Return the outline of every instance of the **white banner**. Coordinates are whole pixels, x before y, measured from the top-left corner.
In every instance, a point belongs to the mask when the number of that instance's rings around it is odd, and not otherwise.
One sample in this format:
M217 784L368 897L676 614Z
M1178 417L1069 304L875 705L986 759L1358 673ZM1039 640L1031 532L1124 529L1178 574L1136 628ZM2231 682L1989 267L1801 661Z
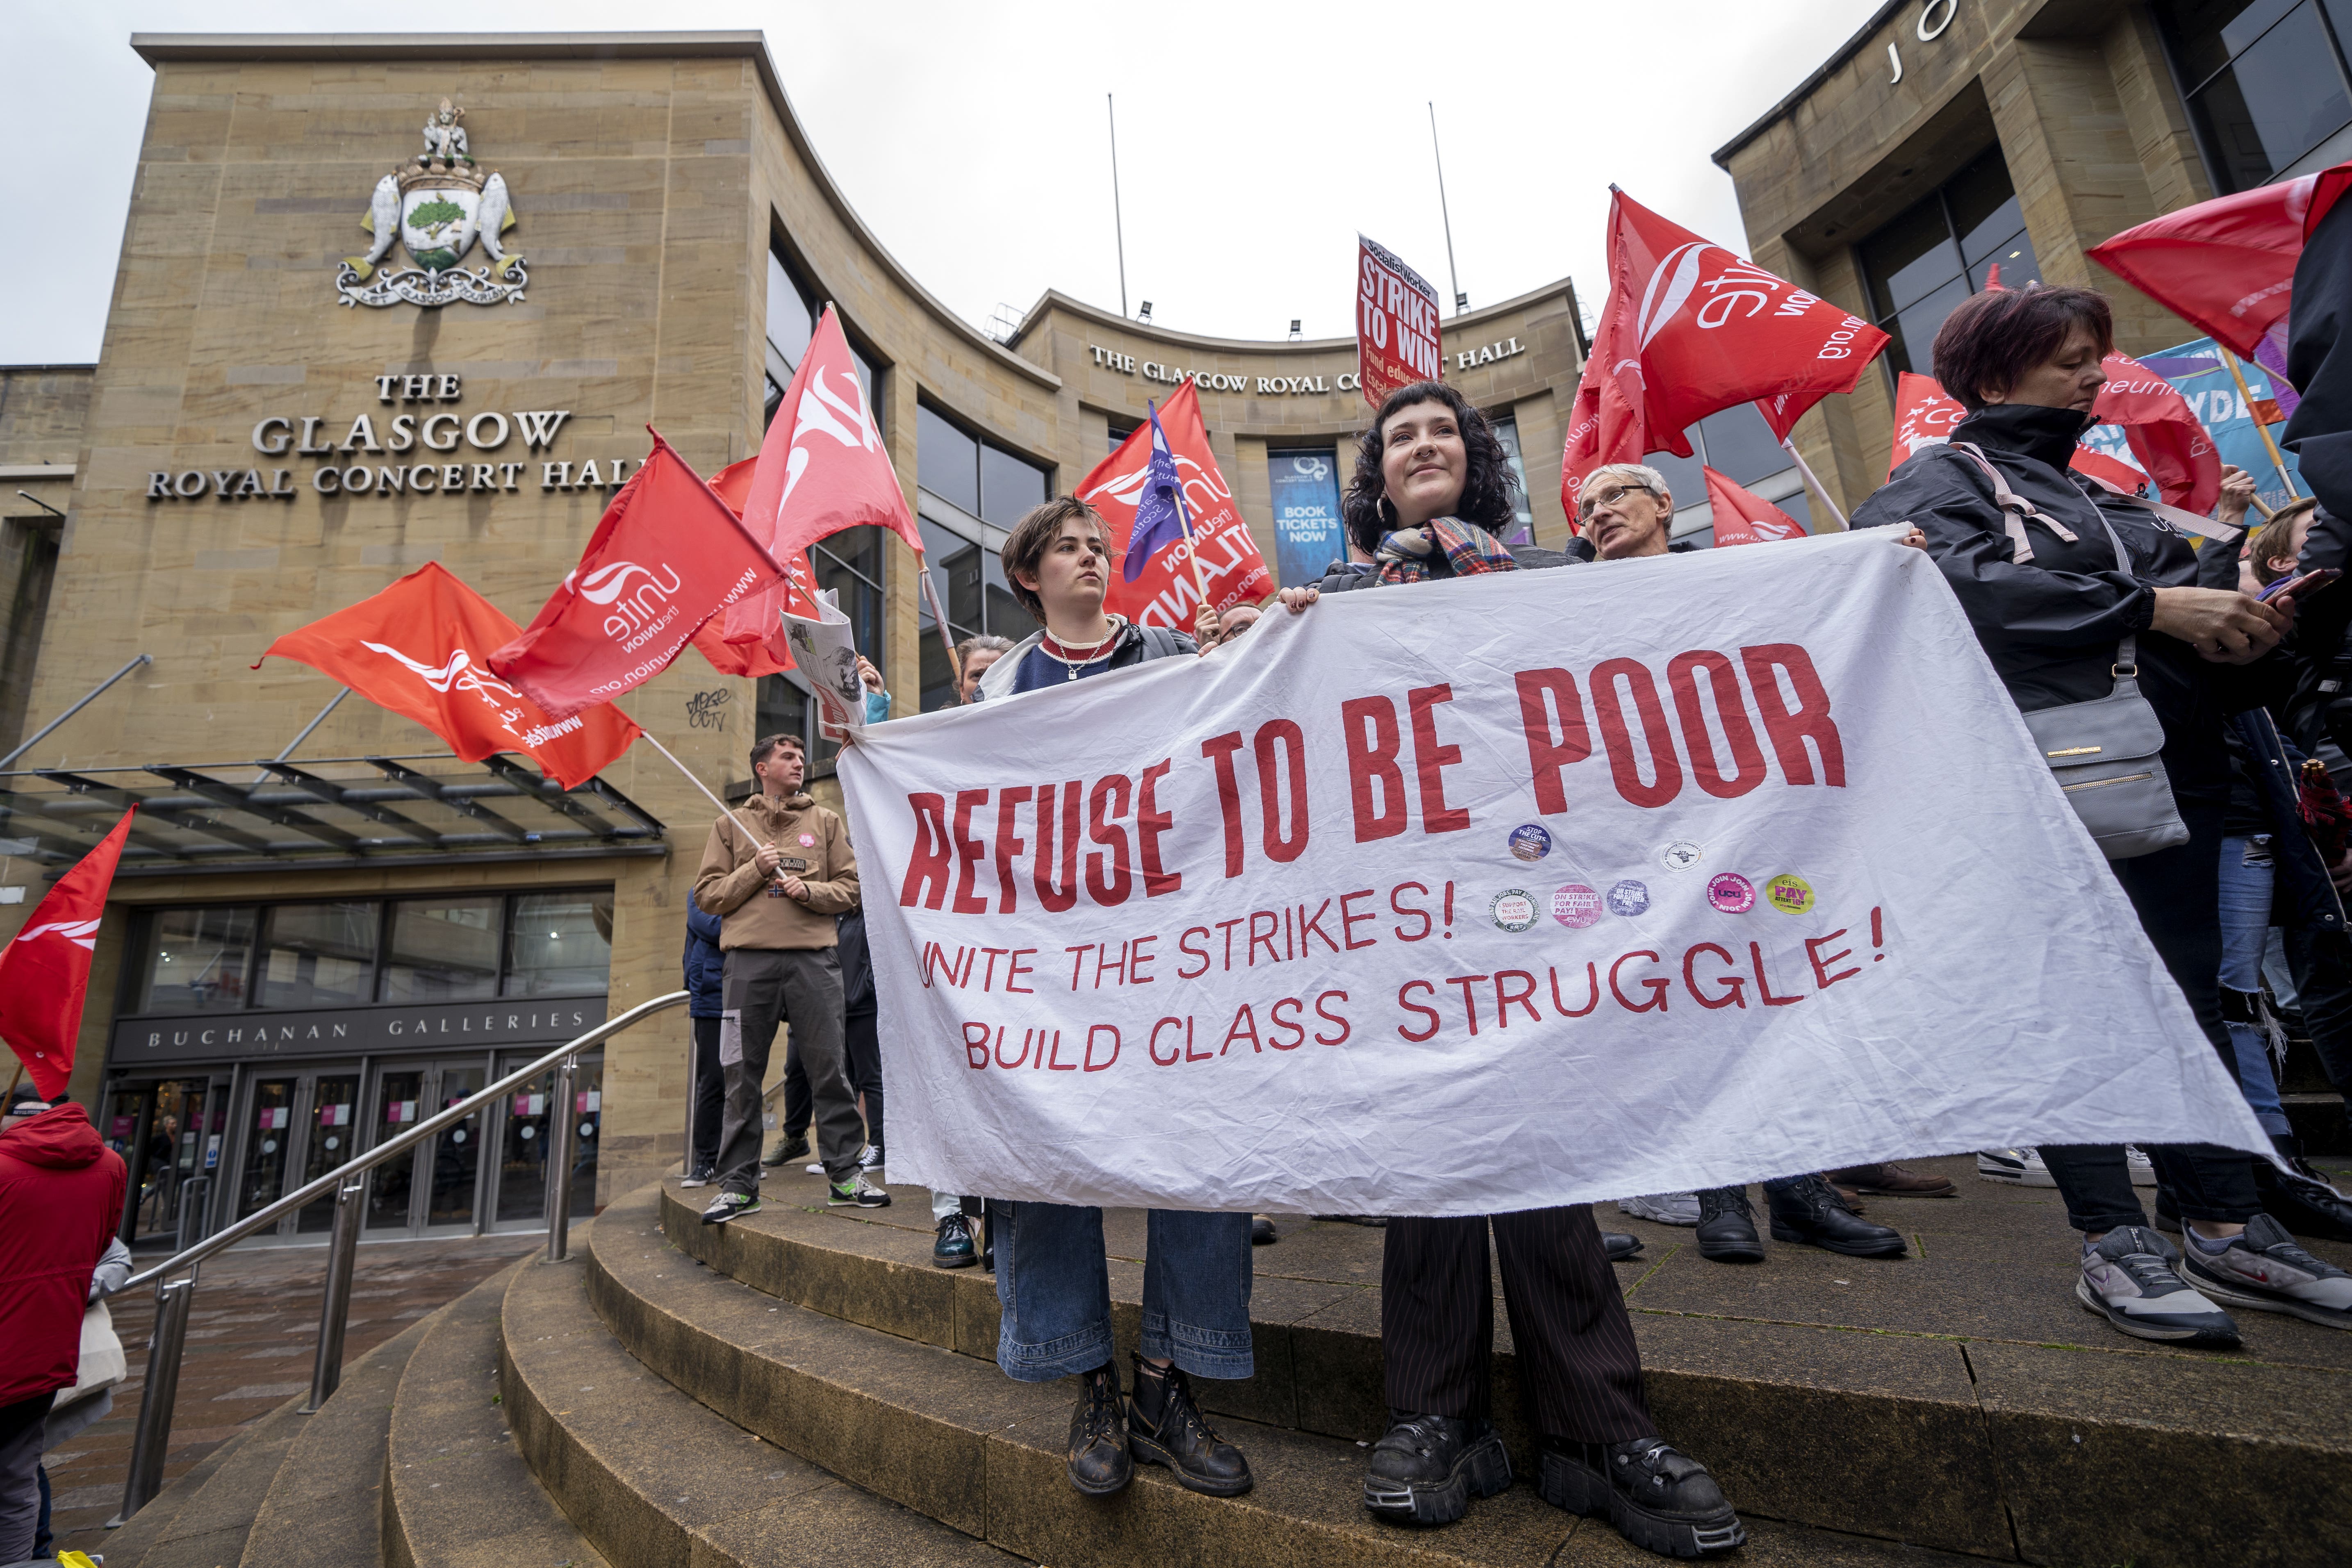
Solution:
M2047 770L1931 560L1877 531L1746 549L1331 595L1297 618L1278 612L1208 659L1171 659L985 705L868 728L840 765L864 871L891 1120L891 1175L954 1192L1083 1204L1317 1213L1456 1214L1524 1209L2018 1143L2210 1142L2259 1152L2269 1145Z

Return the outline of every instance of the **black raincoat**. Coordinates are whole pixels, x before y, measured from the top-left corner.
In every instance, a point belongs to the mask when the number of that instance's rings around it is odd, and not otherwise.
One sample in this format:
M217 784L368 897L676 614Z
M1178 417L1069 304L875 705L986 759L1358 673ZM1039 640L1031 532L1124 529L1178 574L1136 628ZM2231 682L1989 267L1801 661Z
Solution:
M2187 643L2149 630L2157 587L2198 586L2198 555L2185 536L2147 509L2130 504L2073 475L2066 466L2090 415L2038 405L2001 405L1977 410L1954 427L1953 439L1977 445L2016 492L2076 535L2071 543L2036 520L2024 522L2032 559L2020 565L1990 478L1961 452L1932 447L1911 458L1853 515L1853 527L1916 525L1955 592L1995 669L2022 711L2105 697L2113 688L2116 645L2126 634L2137 634L2139 686L2165 727L2163 760L2176 795L2224 800L2230 783L2221 728L2226 714L2258 705L2283 688L2287 667L2275 657L2244 668L2207 662ZM2130 571L2120 568L2103 515L2129 552Z

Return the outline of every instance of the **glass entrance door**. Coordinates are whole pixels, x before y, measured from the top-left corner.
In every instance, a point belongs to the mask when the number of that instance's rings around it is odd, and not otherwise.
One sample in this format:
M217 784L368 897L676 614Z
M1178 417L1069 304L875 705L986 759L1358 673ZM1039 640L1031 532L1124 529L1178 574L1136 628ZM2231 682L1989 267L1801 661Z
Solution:
M376 1166L372 1173L367 1200L366 1233L373 1236L470 1233L478 1228L482 1174L482 1129L486 1120L479 1109L465 1120ZM374 1091L368 1098L372 1148L478 1092L488 1082L483 1057L442 1061L391 1064L376 1069Z
M358 1096L361 1079L355 1070L324 1071L314 1077L303 1118L305 1142L300 1184L307 1184L344 1165L352 1156L360 1131ZM307 1204L295 1217L296 1234L326 1233L331 1229L335 1205L331 1195Z
M551 1102L555 1072L551 1068L501 1099L498 1108L502 1129L489 1229L527 1230L543 1228L547 1222L547 1160L559 1108ZM598 1133L601 1130L601 1051L583 1053L574 1081L572 1218L585 1218L594 1214ZM527 1064L530 1056L513 1052L499 1062L499 1072L509 1073Z
M111 1091L102 1129L106 1142L124 1159L133 1176L121 1235L132 1244L146 1238L172 1239L179 1236L183 1210L189 1211L191 1239L203 1229L201 1213L218 1165L226 1121L225 1083L203 1077L120 1085Z

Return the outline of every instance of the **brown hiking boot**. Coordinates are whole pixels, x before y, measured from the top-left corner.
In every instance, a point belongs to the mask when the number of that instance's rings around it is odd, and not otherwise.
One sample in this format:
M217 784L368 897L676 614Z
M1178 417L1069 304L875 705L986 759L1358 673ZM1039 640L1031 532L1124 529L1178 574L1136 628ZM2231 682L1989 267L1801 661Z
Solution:
M1955 1184L1944 1177L1913 1173L1894 1163L1851 1167L1828 1173L1832 1183L1840 1188L1868 1196L1946 1197L1956 1195Z

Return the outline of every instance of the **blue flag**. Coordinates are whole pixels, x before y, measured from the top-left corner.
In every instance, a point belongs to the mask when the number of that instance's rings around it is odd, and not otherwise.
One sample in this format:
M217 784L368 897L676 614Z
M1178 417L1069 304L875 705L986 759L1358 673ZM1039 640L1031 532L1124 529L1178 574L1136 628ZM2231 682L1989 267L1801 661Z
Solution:
M1137 581L1152 557L1168 545L1186 537L1181 499L1181 482L1174 458L1158 418L1155 405L1148 404L1151 434L1151 455L1122 563L1123 579L1129 584Z

